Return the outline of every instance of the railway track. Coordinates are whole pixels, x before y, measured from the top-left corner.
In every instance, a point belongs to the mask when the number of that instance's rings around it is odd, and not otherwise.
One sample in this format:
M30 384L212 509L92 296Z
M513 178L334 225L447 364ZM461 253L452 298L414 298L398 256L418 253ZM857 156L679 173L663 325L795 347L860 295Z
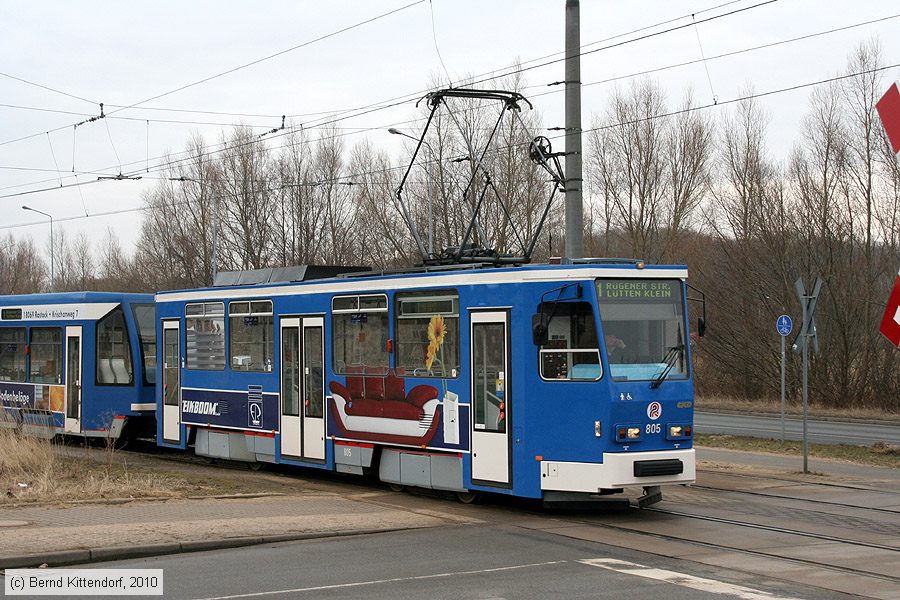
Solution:
M765 492L727 488L697 484L690 486L695 489L753 496L776 499L810 503L818 505L829 506L876 512L876 513L893 514L900 514L900 510L887 508L859 506L847 503L801 497L793 495L774 494ZM882 492L880 493L890 494L890 492ZM879 490L866 490L875 492Z
M844 544L854 546L858 546L890 551L900 552L900 545L888 545L857 540L853 540L842 537L812 532L800 529L795 529L725 518L706 515L700 515L679 511L654 507L648 507L642 510L668 515L736 526L771 532Z
M862 569L796 557L790 557L774 552L740 547L730 544L724 544L672 535L656 531L641 531L628 526L599 522L593 519L566 518L565 521L628 533L637 536L686 544L706 548L789 562L797 565L810 566L836 573L840 573L879 580L900 585L900 577L882 574ZM859 542L851 542L841 539L788 528L773 527L721 518L701 516L658 508L645 508L641 510L683 518L696 519L723 524L803 537L843 543L854 546L859 546L895 552L900 551L897 547ZM769 577L777 577L770 573Z

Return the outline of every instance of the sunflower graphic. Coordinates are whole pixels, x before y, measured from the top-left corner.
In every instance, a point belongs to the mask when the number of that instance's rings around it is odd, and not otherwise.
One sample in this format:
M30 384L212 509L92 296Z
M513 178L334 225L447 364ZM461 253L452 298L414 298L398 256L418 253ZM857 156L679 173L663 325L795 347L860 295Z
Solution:
M427 330L427 335L429 342L425 356L425 368L431 370L435 361L439 362L440 370L440 375L443 381L446 377L445 366L443 352L443 346L447 332L447 327L442 315L434 315L429 322Z
M438 350L438 345L433 341L429 343L426 351L425 360L425 368L429 370L431 369Z
M447 329L443 316L439 315L434 315L431 319L429 323L427 332L428 338L433 345L439 347L443 344Z

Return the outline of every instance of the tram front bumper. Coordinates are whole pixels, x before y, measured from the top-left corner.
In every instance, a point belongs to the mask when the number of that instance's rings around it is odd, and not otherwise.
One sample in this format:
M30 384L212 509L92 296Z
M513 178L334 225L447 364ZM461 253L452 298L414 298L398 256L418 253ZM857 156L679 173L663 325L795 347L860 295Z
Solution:
M603 453L603 463L583 463L577 462L541 461L541 490L596 493L600 490L622 488L632 486L651 486L669 484L685 484L694 483L696 476L696 462L694 449L647 452Z

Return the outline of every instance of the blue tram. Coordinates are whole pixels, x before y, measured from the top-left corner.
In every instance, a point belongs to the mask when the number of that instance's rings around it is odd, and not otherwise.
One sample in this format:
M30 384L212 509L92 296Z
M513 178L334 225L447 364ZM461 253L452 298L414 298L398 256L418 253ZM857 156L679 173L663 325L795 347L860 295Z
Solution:
M157 441L162 446L193 449L199 455L255 462L283 463L347 473L373 473L389 484L449 490L466 500L483 491L554 501L617 493L630 486L643 487L650 502L658 496L659 485L693 483L696 457L692 446L693 400L685 267L587 260L561 265L423 267L419 271L349 274L259 271L225 275L223 285L205 289L161 292L156 295L158 348Z
M52 437L57 434L118 439L127 430L136 435L144 428L152 436L156 408L154 397L156 370L155 308L153 295L91 292L38 294L0 297L0 425L26 428L30 433Z

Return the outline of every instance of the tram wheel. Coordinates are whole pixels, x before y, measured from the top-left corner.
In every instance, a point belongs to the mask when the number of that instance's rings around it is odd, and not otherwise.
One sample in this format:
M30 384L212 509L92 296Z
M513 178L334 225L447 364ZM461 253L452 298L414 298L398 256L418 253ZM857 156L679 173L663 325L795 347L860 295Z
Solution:
M459 501L464 504L475 504L479 502L482 496L481 492L475 491L468 491L464 492L456 492L456 496Z
M404 485L400 484L393 483L389 483L388 486L391 491L399 493L405 491L406 487Z
M254 462L248 463L248 468L252 471L258 471L262 469L263 465L262 463L257 461L258 462Z

